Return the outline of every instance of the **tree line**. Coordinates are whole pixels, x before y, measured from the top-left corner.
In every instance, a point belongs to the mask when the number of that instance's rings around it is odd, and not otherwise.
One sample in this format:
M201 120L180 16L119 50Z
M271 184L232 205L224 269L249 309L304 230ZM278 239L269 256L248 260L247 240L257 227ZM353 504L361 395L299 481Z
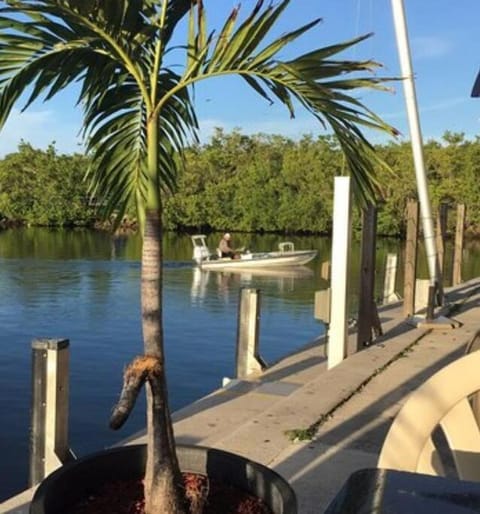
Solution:
M164 193L164 221L167 228L174 231L224 230L250 232L270 232L330 234L334 177L345 174L345 164L337 141L330 135L315 137L308 135L296 140L277 135L244 135L236 130L228 134L218 128L208 143L191 146L187 151L178 178L175 192ZM66 155L58 153L53 144L45 150L36 149L23 141L16 151L0 159L0 219L3 225L24 224L50 226L98 226L100 200L90 194L83 179L89 158L81 154ZM468 139L463 134L446 132L440 141L427 141L424 146L425 163L433 211L441 202L454 207L458 202L467 205L467 234L480 234L480 138ZM416 197L416 182L409 142L390 142L376 147L376 151L390 166L392 171L378 168L377 173L382 192L378 216L378 231L380 235L403 236L405 228L404 210L407 199ZM359 227L359 212L354 212L354 224ZM133 206L127 213L130 219L134 218Z

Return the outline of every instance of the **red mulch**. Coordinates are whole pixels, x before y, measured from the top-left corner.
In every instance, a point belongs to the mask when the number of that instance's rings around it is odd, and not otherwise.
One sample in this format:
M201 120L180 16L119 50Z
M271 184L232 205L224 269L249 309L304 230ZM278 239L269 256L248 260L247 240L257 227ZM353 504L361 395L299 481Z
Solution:
M210 479L208 485L204 476L187 473L183 473L187 497L197 495L199 488L203 490L208 489L208 494L203 514L272 514L270 509L259 499L241 490ZM142 481L123 481L106 484L98 493L92 495L71 509L67 514L144 514L143 485Z

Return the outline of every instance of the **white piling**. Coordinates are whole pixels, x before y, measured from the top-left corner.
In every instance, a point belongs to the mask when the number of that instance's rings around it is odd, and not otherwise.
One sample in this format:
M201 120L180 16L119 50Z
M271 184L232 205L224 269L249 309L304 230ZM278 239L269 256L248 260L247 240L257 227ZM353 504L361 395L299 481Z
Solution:
M256 372L260 372L267 366L260 356L258 347L259 333L260 307L260 291L256 289L241 288L240 295L238 317L237 342L236 369L236 378L244 378L250 374Z
M398 259L397 254L389 253L387 256L384 284L383 299L383 303L387 304L398 300L399 298L395 291L396 276L397 270L397 263Z
M351 190L350 177L335 177L334 184L333 225L332 241L331 274L331 302L330 325L328 347L328 369L337 365L346 357L347 351L348 323L348 281L349 255L351 232Z
M415 313L420 313L425 312L428 307L430 282L429 279L416 279L415 294Z
M68 439L69 347L69 341L65 339L37 339L32 342L32 398L31 421L30 450L30 473L29 480L30 486L35 485L61 465L74 458L69 448Z

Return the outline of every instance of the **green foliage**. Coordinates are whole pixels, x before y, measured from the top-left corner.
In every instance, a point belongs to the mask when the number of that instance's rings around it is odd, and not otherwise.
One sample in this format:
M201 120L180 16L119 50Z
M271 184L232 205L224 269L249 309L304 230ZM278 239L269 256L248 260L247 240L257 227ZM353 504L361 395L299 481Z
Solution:
M366 127L392 134L394 130L369 110L350 93L358 88L385 89L385 79L372 75L379 65L372 61L349 61L336 56L366 38L360 38L324 48L315 48L286 62L280 55L293 42L318 24L319 18L278 38L272 38L271 30L291 1L283 0L276 3L258 0L244 20L237 24L239 8L234 8L217 35L207 25L204 1L180 0L145 1L135 0L8 0L0 4L0 129L4 124L14 105L26 94L25 108L39 98L49 99L77 81L81 86L78 100L83 109L83 125L89 159L88 180L105 216L115 215L120 221L129 205L135 203L144 238L142 254L142 329L147 363L140 376L134 394L126 389L122 398L129 398L128 409L121 407L123 421L132 408L139 389L148 377L152 394L148 396L148 453L145 482L145 511L184 514L185 499L179 486L180 472L174 449L174 441L165 385L162 310L162 236L163 195L173 191L185 148L198 127L190 91L197 81L229 74L239 76L264 99L280 101L292 117L298 104L324 124L331 127L342 149L359 201L373 200L378 191L374 166L382 163L360 130ZM199 181L196 186L209 203L221 202L217 217L220 223L245 221L246 226L261 228L276 221L276 167L262 159L251 162L252 173L243 185L243 192L249 191L252 205L245 207L248 215L264 201L266 206L260 219L244 217L236 204L237 187L242 185L237 166L251 159L240 138L240 154L224 162L222 179L212 192L210 182ZM205 215L192 212L190 200L193 194L188 192L176 209L184 218L198 222ZM48 207L47 212L38 213L35 219L53 220L61 214ZM305 185L287 174L283 181L302 192ZM172 49L184 61L184 67L169 64ZM184 39L171 46L171 37L183 28L187 29ZM212 162L226 156L212 144ZM35 212L35 201L21 195L19 199ZM293 226L292 213L285 208L286 221ZM179 23L188 12L188 26ZM35 171L27 170L35 182ZM49 198L53 195L45 184Z
M45 151L35 149L27 143L20 143L18 152L10 154L0 161L0 216L16 222L21 222L33 225L60 226L87 225L94 220L94 213L92 208L88 206L87 189L83 179L88 162L86 158L78 154L69 156L65 155L58 155L53 145Z
M317 142L310 137L305 137L297 143L283 137L266 135L244 136L238 130L227 135L218 128L211 142L202 147L196 147L187 153L185 169L179 176L178 191L167 201L165 210L167 225L173 228L192 227L206 227L219 229L229 227L235 230L251 232L273 231L294 232L327 232L331 226L330 215L334 174L339 171L338 160L338 149L334 150L331 138L319 138Z
M344 160L334 136L305 136L296 141L277 135L260 134L247 136L236 130L229 134L218 128L208 144L191 146L185 153L185 166L180 169L176 193L165 193L164 216L166 227L172 230L229 230L249 232L330 233L334 177L343 174ZM86 158L79 155L59 157L52 146L46 151L35 150L24 142L17 152L0 161L0 217L32 224L63 225L82 225L93 220L94 212L86 204L87 193L85 184L81 179L87 164ZM480 234L480 210L477 199L480 195L480 139L466 140L463 135L446 133L442 140L426 142L424 151L433 212L443 202L452 208L448 228L452 233L456 221L453 210L459 202L467 205L467 229L470 234ZM379 235L402 236L405 230L405 207L407 198L416 198L416 185L410 143L389 143L375 147L378 153L390 166L394 173L379 169L378 176L382 183L383 200L378 213L378 231ZM355 211L355 223L360 228L360 218ZM134 217L135 211L132 205L128 213Z
M368 36L313 50L287 61L280 58L281 52L320 22L316 19L276 39L270 38L270 31L289 4L289 0L266 4L260 0L243 21L239 19L239 9L234 8L218 34L208 28L204 3L187 0L155 2L118 2L114 12L110 1L97 1L93 10L86 0L52 1L10 0L0 11L0 128L4 124L11 109L24 93L28 95L25 107L41 97L48 99L77 80L82 84L78 100L84 109L84 132L90 157L89 177L94 195L102 201L105 217L117 211L120 219L128 205L137 204L140 216L152 197L152 189L174 189L181 156L191 135L197 131L197 122L189 91L197 81L229 74L238 75L265 100L283 103L292 117L299 107L308 111L324 126L331 127L344 154L346 171L351 173L358 201L373 200L378 194L379 184L375 176L375 166L383 163L363 135L361 128L374 128L392 135L396 132L349 93L353 90L363 88L385 90L386 78L373 75L379 65L373 61L351 61L337 56ZM189 12L189 20L186 47L176 47L175 53L185 49L185 66L178 73L164 64L164 57L171 49L170 38L179 21ZM27 19L13 15L23 13Z
M293 141L280 136L262 134L246 136L237 131L227 134L218 128L211 141L203 146L196 146L187 152L185 169L179 176L178 191L167 200L165 211L167 225L172 229L197 228L223 229L252 232L272 231L287 232L328 233L331 229L331 221L334 177L343 174L345 163L334 136L305 136L298 141ZM430 141L425 146L425 157L432 207L435 212L440 203L447 203L453 207L459 203L467 204L467 227L471 233L480 233L480 210L477 199L480 193L480 138L469 142L460 134L446 134L441 142ZM378 216L378 231L379 235L402 236L405 230L405 208L407 199L416 197L416 183L410 143L389 143L375 147L376 151L390 167L390 172L379 166L377 177L381 184L381 201ZM356 211L355 220L359 227L360 219ZM451 224L455 223L455 217L451 215Z

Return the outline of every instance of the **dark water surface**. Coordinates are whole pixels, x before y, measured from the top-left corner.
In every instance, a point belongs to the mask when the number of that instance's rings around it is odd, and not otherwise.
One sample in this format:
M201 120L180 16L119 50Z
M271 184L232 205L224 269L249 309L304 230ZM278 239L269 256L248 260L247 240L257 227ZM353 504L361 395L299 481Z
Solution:
M120 432L113 432L107 428L109 414L121 387L122 371L126 363L142 351L139 306L140 241L136 235L113 240L105 233L82 231L59 231L30 228L0 231L0 502L27 486L31 379L31 341L36 337L70 338L70 445L78 456L113 444L144 427L144 403L141 399L131 418ZM261 353L266 362L271 362L311 341L323 332L323 326L313 318L314 291L326 287L326 282L320 278L321 262L329 259L330 240L317 237L289 237L298 249L317 248L320 254L315 261L299 270L275 274L200 272L191 265L192 250L189 236L166 234L164 242L166 264L165 270L164 309L167 364L171 406L175 410L219 387L224 376L233 376L239 288L258 287L262 292L260 332ZM275 249L282 237L239 235L234 243L260 251ZM385 241L378 244L378 265L381 271L387 252L399 252L400 244L396 241ZM352 306L355 304L359 259L358 244L354 244L352 262ZM477 275L477 260L467 254L464 278ZM380 270L376 288L381 291L383 277ZM211 236L210 246L215 248L217 236Z

